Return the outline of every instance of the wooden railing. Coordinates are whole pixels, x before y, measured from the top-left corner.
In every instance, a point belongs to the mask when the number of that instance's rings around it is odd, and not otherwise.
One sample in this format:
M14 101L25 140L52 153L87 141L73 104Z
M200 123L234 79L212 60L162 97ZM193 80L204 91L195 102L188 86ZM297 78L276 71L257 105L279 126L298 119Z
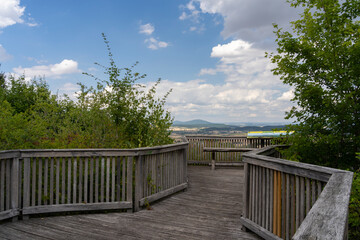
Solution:
M211 162L212 154L208 152L203 151L204 148L260 148L265 147L271 145L272 138L253 138L241 137L211 136L187 135L186 138L189 143L188 158L188 162L191 163L207 164ZM242 153L238 152L217 152L215 158L222 160L216 162L241 162Z
M188 143L183 143L157 147L134 149L98 149L24 150L0 151L0 219L13 218L23 214L24 218L32 214L60 212L123 209L136 211L147 202L151 202L187 187L186 170L186 152L188 147Z
M243 154L245 176L244 211L241 219L242 225L266 239L347 239L347 227L348 207L353 173L346 171L324 167L290 161L272 157L276 152L276 146L272 146L262 149Z

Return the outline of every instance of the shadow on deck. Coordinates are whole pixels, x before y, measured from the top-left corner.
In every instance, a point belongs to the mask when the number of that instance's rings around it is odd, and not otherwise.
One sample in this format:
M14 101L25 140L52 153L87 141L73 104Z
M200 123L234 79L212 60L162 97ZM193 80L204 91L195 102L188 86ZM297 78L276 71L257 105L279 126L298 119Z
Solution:
M181 192L152 205L153 210L144 210L134 213L114 213L90 214L37 218L21 221L4 223L0 225L0 239L6 239L259 239L255 234L241 230L240 219L242 211L243 188L244 184L242 168L221 168L211 172L210 167L194 166L188 166L189 187L186 192Z

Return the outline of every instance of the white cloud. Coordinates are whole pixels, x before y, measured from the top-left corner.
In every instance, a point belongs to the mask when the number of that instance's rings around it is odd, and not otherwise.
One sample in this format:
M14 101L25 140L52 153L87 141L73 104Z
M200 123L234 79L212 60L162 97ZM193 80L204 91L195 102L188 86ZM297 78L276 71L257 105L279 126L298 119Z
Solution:
M25 7L20 6L20 0L1 0L0 9L0 28L5 28L5 27L13 25L17 23L21 23L25 22L21 18L24 13L25 9Z
M11 59L13 57L9 54L8 54L4 47L0 44L0 61L6 61Z
M293 89L291 89L288 91L283 93L278 99L280 101L289 101L294 98L294 93Z
M266 86L279 87L283 87L281 82L278 78L273 76L270 70L274 67L269 60L264 57L264 49L253 47L251 43L238 39L223 45L219 44L212 49L211 56L212 57L221 59L215 68L200 69L200 75L204 75L208 74L213 75L219 72L225 73L226 77L225 81L229 82L236 81L241 83L243 87Z
M182 13L179 18L181 20L185 20L189 19L194 22L199 22L199 16L201 12L200 12L194 4L194 1L192 0L185 5L185 6L183 5L179 6L183 9Z
M157 92L160 96L164 95L169 89L173 89L167 100L166 105L170 112L179 120L187 120L199 118L217 122L234 121L283 121L284 114L290 107L290 102L278 101L275 96L281 94L281 90L268 89L264 89L260 87L249 89L243 88L239 82L230 82L222 84L212 84L200 79L184 82L173 82L165 79L158 87ZM148 83L149 87L152 83Z
M287 86L283 85L279 78L273 75L270 70L273 67L270 61L264 57L264 50L253 46L251 43L238 39L225 44L214 46L210 56L219 59L219 61L215 68L209 68L201 69L199 75L206 77L206 75L215 75L222 72L225 76L225 81L220 84L213 84L203 80L196 80L185 82L178 82L164 81L161 92L163 95L166 89L174 88L172 93L171 93L167 102L169 109L176 117L180 116L185 119L190 119L201 118L213 121L284 121L285 111L289 110L291 106L290 98L291 92Z
M141 33L147 35L151 35L154 31L155 29L153 25L149 23L142 25L140 25L140 28L139 33Z
M189 19L198 21L200 18L200 13L205 14L209 14L222 17L224 21L224 28L222 32L223 37L227 38L230 37L240 38L249 41L255 42L259 41L264 42L269 38L274 38L272 23L277 23L282 26L286 25L295 18L300 11L290 7L290 4L283 0L212 0L190 0L184 9L180 17L181 20Z
M26 78L31 78L40 76L44 76L50 78L59 78L63 75L68 74L78 73L81 72L78 68L78 64L76 61L72 60L65 59L61 62L56 64L34 66L29 68L21 68L23 67L13 68L14 72L19 75L25 74Z
M148 48L155 50L156 50L160 48L165 48L169 46L169 43L161 41L158 40L152 37L147 39L146 38L145 43L149 44L148 45Z
M24 6L20 6L20 0L1 0L0 7L0 29L3 28L13 25L17 23L24 23L29 26L33 27L38 25L33 18L32 18L29 13L26 17L25 15L25 20L24 22L23 15L24 17L25 8Z

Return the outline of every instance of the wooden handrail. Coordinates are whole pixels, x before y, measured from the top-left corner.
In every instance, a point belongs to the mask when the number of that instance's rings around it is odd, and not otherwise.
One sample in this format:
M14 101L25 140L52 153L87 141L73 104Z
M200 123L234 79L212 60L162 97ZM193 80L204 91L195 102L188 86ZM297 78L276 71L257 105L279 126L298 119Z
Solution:
M348 171L290 161L263 155L272 155L279 146L271 146L243 154L245 176L244 211L241 220L243 226L253 231L265 239L347 239L347 223L348 209L353 173Z
M208 152L203 151L203 148L227 148L225 149L234 148L260 148L271 145L272 141L272 138L249 138L242 136L220 136L198 135L186 135L186 138L189 143L188 156L188 163L205 164L209 164L212 158L212 154ZM220 152L220 151L216 153L217 159L221 159L221 163L241 163L241 154L237 152Z
M187 157L188 142L161 146L131 149L32 149L4 151L0 151L0 220L8 218L17 219L17 215L23 215L23 219L32 214L62 212L120 209L137 210L146 203L159 199L187 187ZM133 166L135 166L135 183L133 179Z
M236 153L248 152L251 151L256 150L256 148L214 148L204 147L203 150L205 152L210 152L212 157L211 158L211 169L214 170L215 170L216 160L216 154L214 154L218 152L222 152L231 153L229 152Z

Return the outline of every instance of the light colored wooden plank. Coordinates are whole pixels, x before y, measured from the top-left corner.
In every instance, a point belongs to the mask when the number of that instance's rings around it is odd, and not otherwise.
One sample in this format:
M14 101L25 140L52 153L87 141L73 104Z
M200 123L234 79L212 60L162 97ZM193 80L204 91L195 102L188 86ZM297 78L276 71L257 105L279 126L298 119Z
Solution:
M115 185L116 185L115 180L116 166L115 164L116 162L114 157L112 157L111 160L111 167L112 171L111 178L111 200L112 202L116 202L115 195L115 188L116 190Z
M106 159L106 180L105 187L106 185L105 194L105 200L106 202L110 202L110 160L108 156Z
M34 158L32 160L32 184L31 189L32 187L31 198L31 205L34 206L36 205L36 179L37 173L36 175L37 164L37 160L38 159Z
M348 212L348 204L350 197L353 172L345 172L334 173L327 184L320 196L297 231L293 238L294 240L305 239L309 239L340 240L344 239L344 233L346 233Z
M79 160L75 157L74 159L73 157L73 181L72 186L73 190L72 199L72 203L77 203L77 176L78 178L77 169L77 160Z
M103 158L105 157L101 158L101 162L100 179L100 197L99 201L102 202L104 202L105 193L104 189L105 190L104 182L105 180L105 158Z
M71 204L51 205L43 206L39 206L24 208L23 210L24 214L30 214L51 213L63 212L82 211L104 210L129 209L133 206L132 205L131 202L111 202L107 203L95 203L89 204L91 203L85 204L79 203Z
M60 186L60 159L58 158L56 158L56 185L55 200L55 204L59 204Z
M135 191L134 210L135 212L139 211L140 207L140 200L142 199L143 187L143 167L144 165L143 156L140 156L136 158L136 162L135 167L136 167L135 172Z
M23 185L24 183L23 192L23 202L22 206L25 207L31 206L30 205L30 170L31 172L30 165L30 158L25 158L24 160L23 158L24 164L24 172ZM1 194L2 196L2 192L0 192Z
M249 171L249 164L244 164L244 191L243 200L244 204L243 213L244 218L247 218L248 220L249 216L248 212L249 210L249 196L250 192L249 185L250 184L249 177L250 176Z
M262 226L257 225L250 221L242 217L240 219L242 225L249 229L261 237L265 239L280 240L282 239L280 238L271 232L266 229L261 227Z
M83 158L79 158L79 162L78 175L78 201L76 202L81 203L83 202L83 163L84 159Z
M43 197L44 195L43 204L46 205L47 205L48 199L49 198L48 193L48 171L49 171L48 167L48 163L49 159L47 158L45 158L44 161L44 185L43 190L44 188Z
M61 182L62 182L61 187L61 203L64 204L65 204L66 190L66 158L62 158L61 161L62 161Z
M50 205L54 204L54 186L55 188L54 183L54 158L50 158L50 171L49 188L49 203Z
M99 158L95 158L94 161L95 159L95 177L94 182L95 192L94 190L95 197L94 202L97 203L99 202L99 183L98 185L99 181Z
M89 201L87 202L92 203L94 202L94 184L95 186L94 181L94 161L96 161L96 159L95 158L91 158L90 161L90 167L89 174L90 178L89 191Z
M158 193L153 194L144 198L140 199L140 206L144 206L146 201L147 202L150 203L160 199L168 196L175 193L183 190L187 188L187 183L183 183L183 184L178 185L165 190Z
M119 160L122 161L122 179L121 196L121 200L123 201L125 200L126 186L126 163L127 159L125 157L121 157L123 158ZM120 174L119 177L120 179ZM120 192L119 193L120 195Z
M126 180L127 184L126 189L127 196L126 197L126 201L130 202L134 201L132 200L133 194L133 159L132 157L128 157L127 160L127 169ZM125 201L125 199L122 199L122 201ZM123 191L125 191L124 189ZM125 162L125 159L124 160Z
M42 165L42 158L39 158L38 161L38 171L37 175L38 179L38 197L37 201L38 199L37 205L42 205L42 180L43 176Z
M19 201L18 203L19 197L18 199L19 193L18 191L19 187L19 159L17 158L13 158L11 164L11 191L10 189L11 195L11 203L10 208L14 210L17 210L19 207ZM13 218L13 221L16 221L17 217L15 215Z
M67 171L67 203L70 204L71 202L71 180L72 164L72 160L71 158L67 158L67 162L68 166Z
M86 157L84 160L84 196L83 200L84 198L84 203L89 203L88 188L88 183L89 179L88 181L89 171L89 158Z

